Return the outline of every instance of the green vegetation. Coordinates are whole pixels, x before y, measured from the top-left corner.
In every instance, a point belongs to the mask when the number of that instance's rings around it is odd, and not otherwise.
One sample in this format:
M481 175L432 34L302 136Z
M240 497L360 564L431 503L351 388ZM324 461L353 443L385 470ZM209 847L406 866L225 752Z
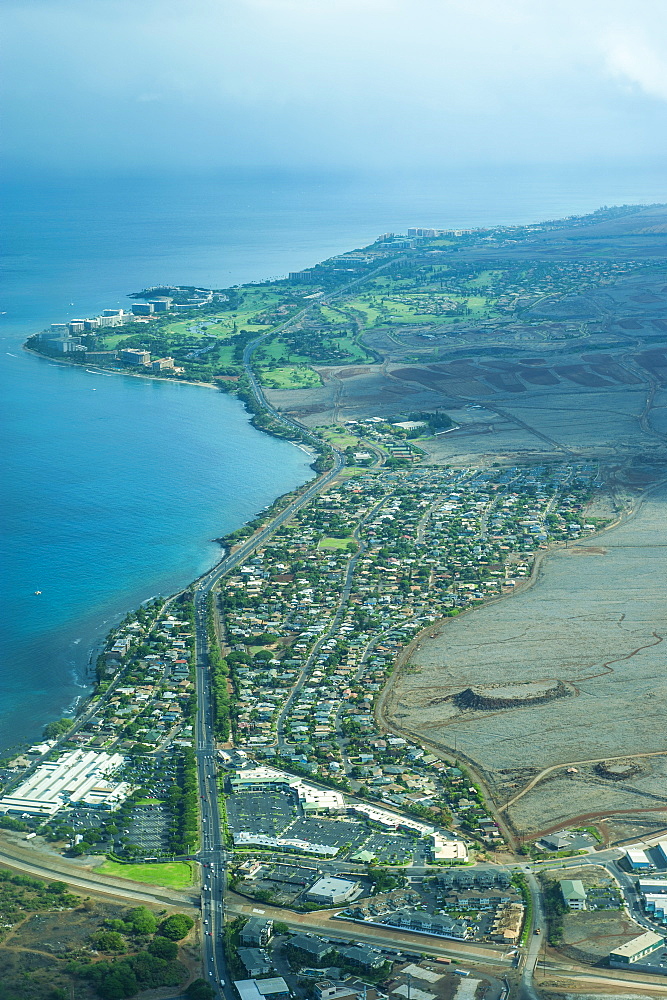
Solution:
M229 670L226 660L221 656L219 644L215 628L214 619L213 597L209 593L207 600L208 657L211 675L211 689L213 705L214 726L216 738L226 742L231 734L230 711L231 688L229 678Z
M96 871L135 881L177 889L187 888L193 884L194 878L192 866L189 862L174 862L139 864L125 864L110 860L106 860Z
M191 749L184 749L177 761L175 781L169 788L167 798L174 820L172 831L172 848L175 854L189 854L197 849L199 842L198 817L198 788L195 756Z
M309 367L292 365L281 367L267 367L260 369L260 376L262 384L268 388L281 389L314 388L321 384L321 380L318 374Z
M548 943L555 946L561 942L563 930L563 917L568 911L568 907L563 898L559 882L551 878L545 873L539 873L538 878L542 891L548 925Z
M532 932L533 908L532 897L529 886L524 874L520 872L515 872L512 876L512 884L518 889L521 894L525 909L524 921L521 935L520 944L525 945Z
M57 739L69 730L73 726L74 722L71 718L64 717L59 720L47 724L44 728L43 734L45 739Z
M319 549L330 549L347 551L350 544L350 540L343 538L326 537L319 540ZM356 551L356 544L353 546Z
M79 898L69 893L65 884L61 882L47 882L24 875L16 874L4 868L0 868L0 940L2 940L13 927L21 922L29 913L72 909L80 902Z
M186 988L185 995L191 1000L210 1000L214 997L215 993L213 989L205 980L200 978L194 981Z
M161 935L170 941L178 941L185 938L194 925L193 919L186 914L178 913L170 916L160 924L159 930Z

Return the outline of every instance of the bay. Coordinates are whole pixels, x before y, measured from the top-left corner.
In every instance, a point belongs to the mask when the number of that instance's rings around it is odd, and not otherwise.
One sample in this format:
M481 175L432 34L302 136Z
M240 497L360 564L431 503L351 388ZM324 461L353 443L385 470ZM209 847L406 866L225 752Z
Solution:
M381 231L404 231L408 226L463 227L523 223L591 211L603 204L667 201L662 163L637 168L632 164L544 167L493 167L425 174L303 174L296 172L232 172L193 176L5 176L0 192L2 230L0 306L0 510L3 544L2 623L0 627L0 750L38 737L45 722L69 709L86 690L88 652L117 618L146 598L180 588L212 564L220 551L211 539L238 527L279 495L310 478L309 459L301 450L255 431L239 403L215 390L130 377L95 375L33 357L20 350L25 337L49 324L128 304L127 293L161 282L220 287L284 274L370 241Z

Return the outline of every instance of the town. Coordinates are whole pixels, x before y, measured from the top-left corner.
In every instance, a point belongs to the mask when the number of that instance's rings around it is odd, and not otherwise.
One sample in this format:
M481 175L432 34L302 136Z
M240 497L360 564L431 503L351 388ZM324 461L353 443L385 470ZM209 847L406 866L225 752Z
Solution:
M64 990L87 980L100 996L130 996L147 986L176 988L192 998L359 1000L536 997L539 975L559 995L598 965L633 984L666 973L667 851L659 830L628 820L627 835L610 834L605 811L525 832L512 809L545 776L532 763L493 786L470 745L431 729L402 698L421 649L494 608L516 607L531 593L548 554L604 555L604 530L629 521L660 476L662 435L651 413L665 362L659 316L663 278L649 251L632 241L635 209L627 207L534 226L455 231L414 227L280 279L219 290L161 284L134 294L132 306L54 325L29 339L27 347L45 357L92 367L89 371L201 381L238 395L258 427L292 441L312 454L316 478L226 537L221 562L179 595L152 598L113 628L95 661L95 690L77 714L48 724L42 742L10 757L0 767L3 862L22 866L40 861L77 891L97 885L127 901L140 891L163 910L143 939L131 911L109 912L71 953ZM580 694L573 681L474 676L437 699L438 724L506 715L505 742L531 710ZM615 749L602 760L585 761L589 786L601 802L643 770ZM595 252L597 226L618 227L619 237L603 258ZM142 941L168 968L134 955ZM563 774L584 781L577 757Z

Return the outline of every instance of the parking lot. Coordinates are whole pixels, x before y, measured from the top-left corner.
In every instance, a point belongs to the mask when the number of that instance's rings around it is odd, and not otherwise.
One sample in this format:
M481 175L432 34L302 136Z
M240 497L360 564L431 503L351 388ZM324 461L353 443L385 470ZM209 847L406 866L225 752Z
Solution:
M171 815L169 809L160 802L138 804L127 828L128 832L125 836L131 844L141 848L145 855L159 854L167 852L169 848L169 830L171 823Z
M373 854L378 862L385 863L405 863L413 860L417 863L422 862L427 858L428 848L417 838L399 834L392 834L374 833L364 842L364 850L368 851Z
M292 838L297 838L328 846L341 848L349 844L352 849L358 849L366 840L369 831L364 824L347 821L341 818L328 819L300 818L290 825L285 835Z
M231 829L236 832L245 831L279 837L283 832L297 817L298 813L293 793L274 792L246 793L241 792L228 796L226 803L228 823Z

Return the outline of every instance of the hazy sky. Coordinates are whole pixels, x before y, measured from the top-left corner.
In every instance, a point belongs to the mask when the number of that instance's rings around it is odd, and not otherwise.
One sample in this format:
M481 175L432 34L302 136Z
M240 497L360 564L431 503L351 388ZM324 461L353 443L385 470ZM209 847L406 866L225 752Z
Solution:
M667 151L667 4L660 0L188 0L2 0L3 145L10 162L141 167L198 165L375 166L380 163L422 167L445 163L548 162L662 158Z

